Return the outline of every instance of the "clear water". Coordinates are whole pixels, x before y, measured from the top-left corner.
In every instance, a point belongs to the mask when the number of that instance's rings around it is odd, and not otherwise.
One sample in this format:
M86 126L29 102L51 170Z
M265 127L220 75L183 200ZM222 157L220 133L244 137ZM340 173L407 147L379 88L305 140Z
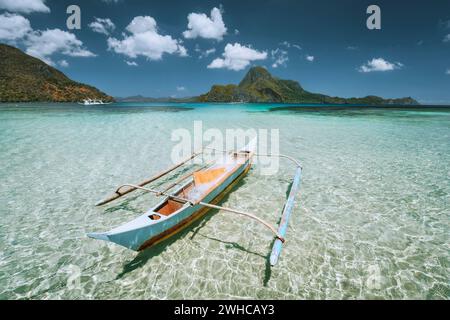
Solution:
M323 299L448 299L450 295L449 235L450 225L450 110L424 110L350 109L323 111L270 110L270 105L213 105L129 104L92 108L67 105L0 105L0 299L110 299L114 298L161 299L183 298L198 299L228 298ZM231 128L280 128L281 152L300 158L305 168L300 194L288 230L287 241L278 265L270 270L268 260L272 236L258 224L224 212L212 212L199 222L163 244L139 254L115 245L87 238L86 232L107 230L136 216L158 201L154 197L140 192L105 207L94 207L96 202L121 183L141 181L170 164L171 130L182 127L192 129L193 120L204 120L204 127ZM277 177L260 177L253 169L221 204L259 213L261 217L273 223L277 223L293 169L286 164Z

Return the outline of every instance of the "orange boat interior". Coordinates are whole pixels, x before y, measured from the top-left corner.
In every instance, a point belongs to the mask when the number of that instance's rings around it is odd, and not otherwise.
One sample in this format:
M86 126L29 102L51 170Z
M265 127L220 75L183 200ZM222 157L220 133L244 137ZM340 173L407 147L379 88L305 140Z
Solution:
M218 184L229 176L240 164L237 160L238 157L245 160L249 157L249 153L245 153L244 155L237 155L235 154L231 155L233 161L224 165L214 165L207 169L193 172L193 180L181 190L174 195L181 198L195 202L207 196ZM156 213L161 215L168 216L179 210L185 203L174 199L169 199L156 209ZM160 217L157 215L151 215L150 218L157 221Z

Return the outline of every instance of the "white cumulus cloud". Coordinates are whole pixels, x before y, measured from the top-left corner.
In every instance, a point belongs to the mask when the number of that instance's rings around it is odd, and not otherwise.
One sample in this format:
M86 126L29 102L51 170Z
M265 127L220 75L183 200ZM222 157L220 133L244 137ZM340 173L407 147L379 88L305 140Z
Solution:
M124 39L120 40L112 37L108 38L108 48L115 51L117 53L122 54L131 58L135 58L138 56L143 56L151 60L161 60L164 53L171 54L178 54L181 56L187 56L187 49L181 45L179 41L168 35L164 36L158 33L157 24L154 18L147 16L136 16L126 28L130 35L124 35Z
M300 45L291 43L287 41L284 41L280 43L280 45L285 46L287 48L291 48L291 47L295 48L299 50L302 50L302 47Z
M377 71L380 72L389 71L403 67L403 63L397 62L392 63L382 58L373 58L373 59L362 65L357 71L365 73L369 72L373 72Z
M249 65L251 61L261 60L265 60L267 57L267 51L258 51L250 47L244 46L238 43L232 44L228 43L225 47L223 55L222 53L223 58L217 58L211 62L208 66L208 68L225 68L231 70L238 71L243 69Z
M198 58L200 59L205 58L212 54L216 52L216 50L215 48L211 48L204 51L200 48L198 44L197 44L194 49L195 52L199 53L199 54Z
M274 50L271 50L271 57L274 61L272 65L273 68L277 68L279 66L286 66L288 60L289 60L288 56L288 52L279 48L278 48Z
M72 33L58 29L48 29L44 31L38 30L33 30L28 19L16 14L5 13L0 15L0 40L8 42L19 43L24 45L27 53L44 61L49 64L58 65L64 67L68 66L68 61L62 60L55 64L51 59L51 55L58 54L76 57L92 57L96 55L84 47L82 42Z
M444 37L443 42L450 42L450 34L448 34Z
M221 10L215 7L211 11L210 17L203 13L190 13L188 16L188 30L183 32L183 36L188 39L193 39L199 37L207 39L214 39L220 41L222 40L224 35L226 34L227 30L223 21L222 14Z
M178 48L178 54L182 57L186 57L188 56L187 49L183 46L180 44ZM179 43L181 43L180 41Z
M68 67L69 65L69 63L65 60L60 60L59 62L58 60L58 65L62 67Z
M206 57L210 55L211 54L215 53L216 51L216 49L214 48L209 48L211 49L207 49L205 52L204 50L203 57Z
M113 22L108 18L95 18L95 20L88 25L92 30L92 31L103 34L108 35L115 30L115 26Z
M130 66L138 66L138 64L134 61L132 61L124 60L127 65Z
M447 75L450 75L450 69L447 69L446 72Z
M41 59L50 64L53 64L50 58L51 55L57 53L74 57L93 57L95 54L84 48L82 43L74 34L58 29L48 29L44 31L34 31L28 34L25 40L25 44L27 47L26 52L31 55Z
M177 85L176 90L180 92L185 91L186 91L186 88L183 86L178 86Z
M50 8L45 5L45 0L0 0L0 9L3 9L12 12L30 13L33 12L50 12Z
M306 58L307 61L312 62L315 60L315 57L311 55L307 55Z
M5 13L0 15L0 40L12 41L23 38L26 34L32 31L29 20L20 15Z

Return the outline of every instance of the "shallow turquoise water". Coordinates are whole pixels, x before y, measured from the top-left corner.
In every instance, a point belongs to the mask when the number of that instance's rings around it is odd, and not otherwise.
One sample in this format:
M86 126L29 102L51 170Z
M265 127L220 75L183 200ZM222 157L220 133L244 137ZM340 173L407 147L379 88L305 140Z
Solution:
M351 299L355 298L446 299L450 297L449 233L450 227L450 109L410 110L373 109L311 110L273 110L271 105L128 104L91 108L70 105L0 105L0 299L133 298L142 299L201 298ZM153 196L139 193L104 207L94 207L96 202L122 183L139 181L170 165L171 131L177 128L192 129L194 120L202 120L205 128L279 128L281 139L280 151L302 160L304 173L300 194L288 230L287 241L278 265L271 269L266 265L272 239L270 234L251 220L242 220L228 213L214 212L168 242L139 254L114 245L87 238L85 232L106 230L136 216L158 201ZM286 164L276 177L261 176L253 169L221 204L254 212L272 223L277 223L293 169Z

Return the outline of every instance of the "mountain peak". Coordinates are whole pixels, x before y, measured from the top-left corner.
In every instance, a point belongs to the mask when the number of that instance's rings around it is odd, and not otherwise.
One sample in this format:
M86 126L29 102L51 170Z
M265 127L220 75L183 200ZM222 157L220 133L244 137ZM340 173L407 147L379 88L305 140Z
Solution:
M256 66L249 69L242 81L237 85L232 84L226 85L213 85L209 92L198 97L197 100L201 102L240 102L279 103L306 103L329 104L350 104L373 105L398 104L418 104L413 98L388 99L384 99L380 97L372 96L361 98L345 98L326 96L328 95L314 93L304 90L298 82L293 80L285 80L272 76L264 67Z
M255 67L250 68L246 75L245 76L239 84L239 86L244 86L249 85L258 81L259 80L272 80L273 78L271 74L263 67L259 66L255 66Z

